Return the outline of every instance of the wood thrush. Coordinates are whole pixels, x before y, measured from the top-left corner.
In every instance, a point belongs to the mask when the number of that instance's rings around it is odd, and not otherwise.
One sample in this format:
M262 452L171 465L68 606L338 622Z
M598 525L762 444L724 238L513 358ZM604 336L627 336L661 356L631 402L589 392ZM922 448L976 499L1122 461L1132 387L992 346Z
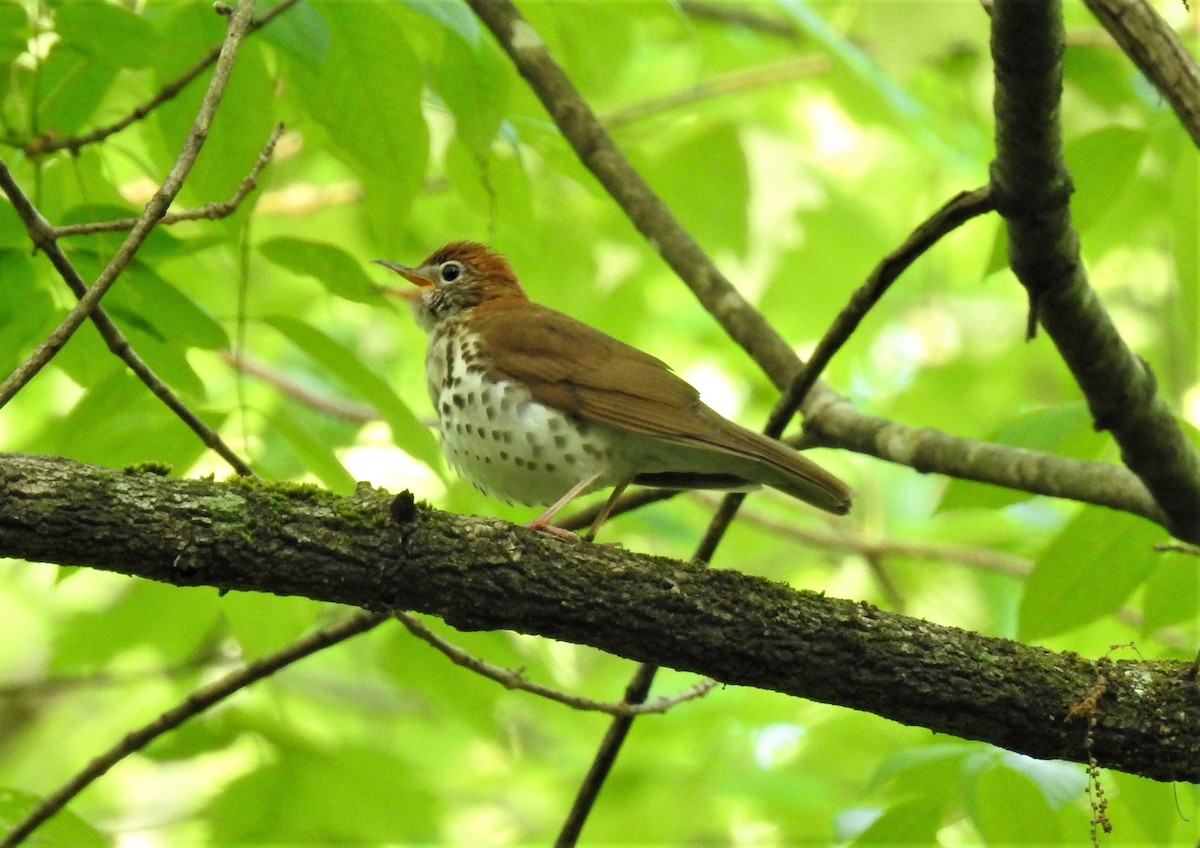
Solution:
M551 523L556 513L576 495L608 487L617 487L588 533L590 539L620 491L631 482L668 488L754 489L763 483L829 512L843 515L850 507L851 491L843 482L783 444L732 423L700 401L698 392L660 360L557 311L529 301L507 260L482 244L455 241L437 250L417 268L376 259L417 287L388 290L408 300L419 323L429 336L426 358L427 387L438 415L443 452L452 465L483 492L509 502L550 507L527 527L575 538Z

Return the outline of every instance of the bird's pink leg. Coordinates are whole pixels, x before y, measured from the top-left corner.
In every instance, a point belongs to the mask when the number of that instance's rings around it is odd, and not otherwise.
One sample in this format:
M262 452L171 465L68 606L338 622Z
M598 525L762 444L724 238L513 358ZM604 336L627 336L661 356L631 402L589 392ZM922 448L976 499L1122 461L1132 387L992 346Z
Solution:
M568 503L588 488L600 476L599 472L578 482L562 496L545 510L541 515L524 525L526 528L545 532L560 538L576 541L580 538L574 533L568 530L554 526L551 522L556 514Z
M593 541L600 527L608 518L616 502L632 481L622 481L616 485L597 514L583 538L589 542Z

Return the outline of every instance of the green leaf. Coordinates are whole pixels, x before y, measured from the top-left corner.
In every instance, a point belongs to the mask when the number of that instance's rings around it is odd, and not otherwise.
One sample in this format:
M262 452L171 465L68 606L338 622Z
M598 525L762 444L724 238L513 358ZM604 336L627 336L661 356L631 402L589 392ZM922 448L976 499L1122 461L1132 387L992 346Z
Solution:
M1062 841L1058 823L1044 795L1029 777L998 762L978 775L970 809L973 821L989 846L1008 846L1020 844L1056 845Z
M1143 630L1148 633L1163 627L1182 624L1194 624L1200 617L1200 561L1195 557L1175 552L1161 552L1157 566L1146 584L1143 601Z
M127 268L122 278L105 297L105 304L123 309L127 315L136 315L146 328L166 343L179 348L195 347L206 350L222 350L230 348L230 340L224 328L213 316L190 297L160 276L147 264L135 259Z
M96 64L114 69L151 67L159 42L159 33L143 18L114 3L102 2L68 2L61 7L55 17L55 28L65 45L85 55Z
M237 642L244 657L251 658L261 657L285 647L312 630L327 605L300 597L282 597L260 593L232 591L224 595L220 604L222 615L229 625L231 635Z
M422 425L386 382L365 367L354 353L340 343L303 321L281 316L265 318L266 323L276 329L317 362L348 391L373 404L390 426L393 439L400 448L440 473L440 451L430 431Z
M331 149L360 176L365 190L363 201L366 224L380 244L403 244L408 210L424 179L429 150L428 131L422 110L422 69L407 40L405 31L381 4L349 3L334 0L316 5L330 30L332 42L328 56L316 71L299 66L297 93L311 116L328 134Z
M316 278L334 295L358 303L378 303L381 298L376 285L365 273L360 263L342 249L326 243L291 237L276 237L265 241L259 245L259 252L269 260L295 273Z
M1027 641L1042 639L1076 628L1116 611L1137 587L1147 580L1160 556L1152 546L1167 540L1167 535L1161 527L1142 518L1096 506L1086 506L1041 554L1026 585L1019 613L1018 638Z
M1077 227L1081 230L1087 229L1120 204L1126 193L1126 188L1134 183L1139 164L1146 149L1149 137L1145 130L1137 130L1122 126L1107 126L1081 136L1064 145L1064 156L1070 169L1075 190L1071 199L1072 216Z
M150 393L149 389L122 367L112 367L107 377L97 374L85 393L63 418L47 426L44 436L37 441L38 450L60 454L82 461L117 467L148 461L159 461L179 469L189 468L206 450L199 437ZM222 418L202 413L201 418L210 426L219 428ZM117 365L116 359L106 355L102 359Z
M469 7L458 0L401 0L405 6L436 21L448 30L454 33L469 46L474 47L480 43L480 23Z
M276 46L297 60L315 68L325 60L331 46L332 38L325 21L312 4L303 2L295 5L284 14L275 18L271 24L254 35ZM260 8L255 13L261 15L264 9Z
M67 45L59 44L38 67L40 96L38 103L38 126L57 137L77 134L96 110L116 76L118 70L108 65L98 63L85 54Z
M740 254L748 248L748 214L750 187L749 169L738 129L733 123L706 124L701 131L691 134L667 150L656 153L652 161L644 165L648 179L696 239L703 244L728 248Z
M436 72L435 82L437 89L454 116L457 136L472 152L479 156L485 155L497 134L508 103L510 72L505 59L491 42L481 43L473 49L458 40L451 40L446 44Z
M54 328L60 316L49 293L35 282L33 260L28 250L0 249L0 309L0 372L6 375L19 365L37 343Z
M112 842L70 809L66 808L55 813L53 817L39 827L36 832L25 844L36 848L108 848ZM13 788L0 788L0 831L9 832L28 815L38 808L44 799L39 796Z
M102 609L72 615L63 621L55 648L54 669L59 672L91 672L102 668L114 658L127 651L151 649L167 663L176 664L192 658L209 637L220 614L217 593L211 589L184 589L154 582L130 579L127 591Z
M938 846L937 833L941 826L943 803L938 797L927 797L899 802L890 807L878 818L851 844L855 846L914 846L921 845Z
M284 438L305 468L319 479L326 488L339 493L348 494L354 490L356 483L354 478L342 464L327 442L308 430L297 418L286 415L271 415L269 419L270 429Z

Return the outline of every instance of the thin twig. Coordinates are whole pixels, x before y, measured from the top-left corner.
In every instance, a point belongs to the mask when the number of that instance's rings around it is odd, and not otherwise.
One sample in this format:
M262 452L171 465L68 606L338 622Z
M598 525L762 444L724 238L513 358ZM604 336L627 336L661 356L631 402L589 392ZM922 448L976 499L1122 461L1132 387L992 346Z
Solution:
M380 420L381 414L372 406L343 398L331 397L320 393L243 353L237 354L227 351L221 351L217 354L228 364L239 371L262 380L304 406L333 417L354 422L366 422Z
M270 161L275 147L284 130L284 125L281 121L275 125L257 159L232 196L226 201L208 203L195 209L167 213L159 221L159 225L171 225L183 221L206 220L217 220L227 217L237 211L241 204L258 186L258 179L262 171ZM105 232L130 231L139 219L131 217L116 220L57 226L52 228L54 238Z
M312 654L371 629L388 620L388 616L377 613L359 612L309 635L220 679L191 693L179 704L145 725L127 734L116 744L98 756L57 790L46 797L0 841L0 848L14 848L22 842L38 827L62 809L83 790L123 759L140 750L154 740L233 694L270 675Z
M797 41L800 35L798 28L791 20L780 16L771 16L749 8L741 2L724 3L699 0L680 0L679 5L680 9L691 17L707 19L723 23L730 24Z
M48 134L41 134L21 145L26 155L32 158L65 149L75 155L85 146L100 142L146 117L157 108L175 97L209 67L216 63L224 46L223 41L174 80L166 85L146 102L138 106L121 119L80 136L56 138ZM250 23L247 33L253 32L269 23L296 4L299 0L283 0L265 14Z
M231 19L225 43L196 118L180 153L162 185L145 207L136 224L93 284L82 293L77 303L60 324L0 386L0 408L4 405L50 361L96 308L101 298L116 280L167 209L183 184L205 141L211 122L235 63L238 48L249 24L253 0L240 0L237 11ZM108 341L144 382L216 450L242 474L252 474L251 469L220 441L216 434L187 409L133 352L123 338L111 337ZM53 228L23 195L5 164L0 160L0 186L8 195L34 243L47 254L65 280L83 282L54 242Z
M717 681L707 678L673 696L665 696L643 703L615 702L600 701L560 691L528 680L520 672L500 667L473 656L429 629L415 615L397 610L392 613L413 635L431 645L457 665L464 667L498 683L506 688L525 691L579 710L605 713L614 716L632 717L638 715L663 713L680 703L700 697L719 685Z
M567 816L554 843L554 848L573 848L576 844L584 824L631 727L634 715L614 717L577 792ZM645 702L659 667L649 663L641 663L627 687L623 699L624 703L634 706Z
M602 121L611 129L669 111L676 110L697 102L715 97L792 81L828 72L834 65L826 55L792 58L770 64L730 72L701 82L689 88L666 95L631 104L608 113Z
M784 396L779 408L779 416L789 420L799 408L831 359L858 327L868 311L876 305L892 284L914 262L943 237L971 219L994 210L989 185L967 192L961 192L943 205L915 229L904 242L877 264L868 277L853 293L849 301L826 332ZM767 428L779 429L774 415Z

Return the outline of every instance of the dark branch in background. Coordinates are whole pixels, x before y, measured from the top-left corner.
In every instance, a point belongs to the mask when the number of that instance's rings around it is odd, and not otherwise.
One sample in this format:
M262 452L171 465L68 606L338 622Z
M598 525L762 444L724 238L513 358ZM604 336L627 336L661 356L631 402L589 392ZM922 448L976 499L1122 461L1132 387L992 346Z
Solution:
M1083 0L1090 10L1142 73L1170 105L1196 145L1200 147L1200 68L1176 34L1151 6L1143 0Z
M1091 286L1084 269L1069 206L1071 183L1063 158L1058 111L1062 87L1063 20L1060 2L1027 3L1022 0L996 0L992 21L992 49L996 74L995 107L997 156L992 165L993 197L1007 224L1010 266L1029 294L1032 313L1046 330L1086 397L1096 428L1109 430L1121 449L1123 461L1145 484L1164 514L1167 530L1186 541L1200 540L1200 453L1188 442L1167 403L1159 396L1150 367L1129 350Z
M85 146L102 141L144 118L164 103L174 98L208 68L216 63L224 46L223 41L177 78L165 86L150 99L117 121L83 135L59 138L48 135L40 135L23 144L23 150L27 156L34 158L62 150L69 150L74 156ZM284 0L260 17L251 21L246 33L256 31L296 4L299 0Z
M741 296L688 235L615 146L533 30L507 0L467 0L515 64L581 160L737 344L743 348L781 390L788 386L802 364L791 348ZM804 401L805 428L822 444L859 452L916 469L1115 508L1161 521L1163 515L1136 476L1120 466L1080 461L953 436L927 428L915 428L858 412L846 399L819 381Z
M67 460L4 454L0 459L0 556L101 568L171 583L302 596L382 611L403 609L436 615L461 630L508 629L596 647L614 654L709 676L723 683L752 686L871 712L884 717L995 744L1036 757L1085 761L1085 722L1065 722L1068 711L1094 690L1101 668L1076 654L1051 651L877 610L872 606L801 591L761 578L601 546L566 543L498 521L448 515L364 486L351 497L338 497L310 486L178 479L109 470ZM1200 689L1186 677L1184 662L1140 661L1109 665L1105 693L1096 704L1093 752L1101 765L1165 780L1200 781Z
M222 54L191 130L180 154L163 184L148 203L127 237L91 287L86 284L56 242L55 230L26 197L4 163L0 161L0 184L20 217L35 246L44 252L79 300L60 325L0 386L0 408L4 405L53 358L83 322L90 317L111 351L125 362L140 380L199 436L204 444L220 455L240 474L253 475L252 469L182 402L133 350L124 336L99 305L100 299L116 280L154 227L166 212L199 154L215 111L233 68L237 50L248 24L252 3L246 0L231 21Z
M159 221L159 225L171 225L182 221L217 220L232 215L257 187L260 174L271 159L275 147L284 130L283 123L277 123L255 162L230 199L222 202L212 202L195 209L167 213ZM108 232L128 231L135 226L139 219L133 217L109 221L91 222L53 227L51 237L55 239L72 236Z
M60 788L44 798L37 808L20 821L0 842L0 848L14 848L22 842L38 827L62 809L88 786L122 760L142 749L152 741L235 693L297 661L349 638L369 630L388 620L388 616L378 613L358 612L341 621L326 627L191 693L179 704L145 725L127 734L115 745L94 759Z

